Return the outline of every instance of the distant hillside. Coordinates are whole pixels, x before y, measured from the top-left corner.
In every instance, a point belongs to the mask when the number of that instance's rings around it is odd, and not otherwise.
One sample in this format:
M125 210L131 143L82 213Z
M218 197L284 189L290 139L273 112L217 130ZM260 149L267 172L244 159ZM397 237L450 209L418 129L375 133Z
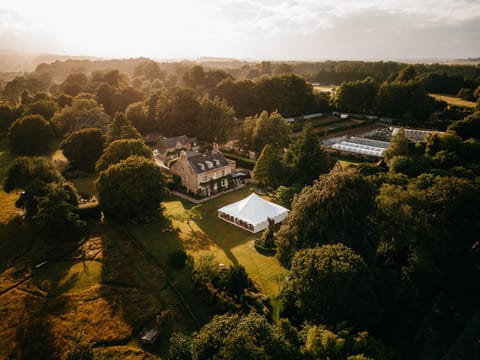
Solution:
M52 54L45 54L21 52L2 49L4 50L0 50L0 72L7 73L29 72L34 71L37 66L42 63L50 63L56 61L63 61L68 59L83 60L97 60L101 58L82 56L76 56Z

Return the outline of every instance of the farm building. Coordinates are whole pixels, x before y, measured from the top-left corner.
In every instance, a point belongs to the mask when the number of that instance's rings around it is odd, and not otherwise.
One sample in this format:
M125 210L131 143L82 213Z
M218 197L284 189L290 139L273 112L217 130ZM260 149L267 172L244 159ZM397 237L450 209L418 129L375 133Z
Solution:
M268 227L268 218L273 219L275 223L279 223L287 217L289 210L279 205L270 202L263 199L253 192L251 195L241 200L225 206L217 210L219 218L253 233L256 233Z

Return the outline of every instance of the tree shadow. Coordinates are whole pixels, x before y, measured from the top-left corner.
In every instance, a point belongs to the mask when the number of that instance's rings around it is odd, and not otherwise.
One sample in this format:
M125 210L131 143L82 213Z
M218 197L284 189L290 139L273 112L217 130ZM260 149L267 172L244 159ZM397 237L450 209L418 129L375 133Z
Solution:
M60 358L60 351L55 347L54 335L52 331L52 325L44 309L40 308L31 302L27 298L24 302L20 322L17 327L15 332L14 349L11 356L17 359L55 359Z
M15 331L12 350L10 357L20 359L60 359L65 350L62 345L66 342L63 338L64 333L58 333L53 330L55 317L61 315L68 304L68 297L66 293L72 289L77 279L77 274L68 275L71 264L66 262L51 263L38 270L28 282L13 290L16 294L18 302L15 306L18 322ZM3 296L14 296L7 293Z
M137 238L122 224L107 220L103 226L102 233L102 257L101 284L98 290L98 297L104 300L103 307L97 311L103 312L103 317L97 325L107 335L97 338L98 343L106 345L124 345L133 340L140 342L141 334L147 329L157 326L155 319L158 314L166 310L171 310L176 314L182 314L175 325L175 329L183 328L185 329L192 325L185 321L184 308L170 289L166 274L163 268L159 265L157 257L145 248L144 244ZM164 232L158 231L158 238L168 237L170 239L175 239L179 249L181 244L177 234L173 231ZM165 327L161 331L159 344L167 344L172 330ZM158 345L146 349L162 355L167 355L168 346ZM134 226L139 230L149 231L152 225L146 226L140 224ZM117 328L112 330L108 321L117 322ZM158 220L163 223L163 219Z

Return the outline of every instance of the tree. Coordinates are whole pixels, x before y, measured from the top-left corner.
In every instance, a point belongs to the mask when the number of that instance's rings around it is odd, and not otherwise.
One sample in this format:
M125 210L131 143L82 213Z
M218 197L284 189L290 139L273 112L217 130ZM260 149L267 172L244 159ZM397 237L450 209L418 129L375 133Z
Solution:
M253 171L255 181L264 186L275 188L280 184L281 180L281 175L282 171L281 166L282 165L277 155L271 146L268 143L263 149L255 164Z
M337 107L342 111L350 112L360 114L370 114L374 113L376 95L378 90L378 85L373 78L369 77L361 81L355 81L343 82L336 92L334 102Z
M384 116L388 116L396 118L403 118L410 120L425 121L432 112L440 107L441 104L436 102L432 97L428 96L423 86L419 81L406 81L386 82L381 85L377 94L377 108L380 114Z
M154 121L148 118L143 102L137 102L129 105L126 110L125 114L128 120L141 134L145 135L155 130L155 125Z
M320 142L311 126L307 124L300 135L291 145L287 153L287 157L286 161L289 174L293 175L289 180L289 184L293 184L298 187L302 187L305 185L310 185L322 174L328 172L330 166L327 155L320 145Z
M180 134L185 134L188 136L194 136L198 131L198 125L197 121L199 108L199 104L195 98L194 93L191 89L171 89L161 93L155 105L155 115L157 124L157 128L161 131L164 136L176 136Z
M78 194L73 185L66 183L50 161L45 158L37 157L18 157L9 165L4 185L4 191L11 192L22 189L19 199L15 203L16 207L24 209L25 213L25 219L30 223L36 226L36 230L47 234L52 238L59 238L77 235L84 224L79 218L78 211Z
M282 328L271 324L262 316L251 312L248 316L241 317L237 315L226 315L216 316L208 323L190 337L176 335L171 340L170 359L195 359L199 360L214 359L243 359L247 360L287 359L296 359L295 350L286 338ZM189 349L188 353L183 349Z
M139 219L157 214L160 208L160 202L166 197L166 181L164 176L160 169L153 161L140 156L130 156L130 157L115 164L100 172L96 182L99 198L99 202L106 214L119 219Z
M110 125L109 130L107 134L107 139L109 143L115 140L126 139L140 139L142 138L140 134L131 123L127 118L124 113L117 112L114 117Z
M366 236L369 225L367 217L374 209L374 187L369 181L354 169L347 169L342 171L336 171L322 176L311 186L304 187L300 194L294 198L291 211L287 219L283 223L277 235L278 255L282 263L289 264L296 250L306 248L311 248L319 245L336 243L340 242L350 247L364 256L367 260L371 260L376 247L372 238Z
M352 332L351 329L342 329L335 332L322 325L318 326L311 326L307 327L305 345L301 352L309 359L347 359L351 360L356 359L388 359L389 357L385 348L381 342L374 338L364 331L357 333Z
M61 145L61 149L72 165L79 169L90 172L94 171L96 162L102 154L105 142L105 138L100 130L95 128L85 128L71 133L64 139Z
M60 86L60 89L62 92L71 96L75 96L79 94L87 84L88 80L87 76L84 73L78 72L76 73L72 73L68 75Z
M307 320L315 324L323 324L334 326L344 321L357 327L363 328L373 323L377 311L372 276L362 257L343 244L325 245L316 248L299 250L294 256L291 267L282 295L285 300L287 312L289 311L300 320Z
M193 228L191 226L190 222L193 221L202 219L202 214L200 210L201 204L197 204L185 210L179 214L169 216L173 219L182 222L186 222L189 227L193 232Z
M42 115L49 122L57 110L57 104L54 100L50 99L41 99L36 101L32 102L25 106L24 110L22 115Z
M226 270L221 276L220 285L229 295L237 299L243 295L244 295L246 289L251 288L253 284L246 271L244 266L240 265L233 265Z
M9 128L18 117L19 116L18 112L20 111L10 104L6 103L0 103L0 136L8 130Z
M66 183L57 183L53 182L47 184L42 195L36 197L37 207L37 213L32 217L33 222L36 226L47 234L59 238L66 238L77 235L81 229L86 223L80 219L78 211L78 195L76 190L72 184Z
M414 152L414 145L405 135L403 129L399 129L401 130L391 139L389 146L384 153L384 157L387 163L395 156L412 156Z
M276 150L281 149L288 145L291 131L291 127L277 111L270 114L264 110L259 116L250 117L245 120L243 128L244 135L244 143L258 153L268 144Z
M148 159L152 159L153 157L151 149L141 140L135 139L123 139L111 142L106 148L100 158L97 162L95 167L97 172L100 172L107 169L110 166L128 158L129 157L135 155L144 157Z
M461 138L465 140L471 138L480 138L480 111L478 111L473 114L468 116L462 120L456 121L452 123L448 126L448 130L456 132Z
M136 76L140 76L150 80L158 79L163 80L165 77L165 73L161 71L159 67L157 62L150 60L146 60L138 64L134 69L133 74L136 78Z
M98 105L95 100L83 99L75 99L71 106L66 106L55 114L52 119L52 122L61 133L65 134L69 132L79 130L83 128L98 128L104 133L106 133L110 119L108 115L104 112L102 107Z
M8 141L11 151L20 155L32 155L41 154L47 151L54 135L50 123L45 120L42 115L26 115L15 121L8 130Z
M198 131L197 136L199 139L211 142L219 142L221 143L226 141L228 134L232 131L235 112L233 108L223 99L216 97L212 100L206 94L200 101L200 105L198 115Z

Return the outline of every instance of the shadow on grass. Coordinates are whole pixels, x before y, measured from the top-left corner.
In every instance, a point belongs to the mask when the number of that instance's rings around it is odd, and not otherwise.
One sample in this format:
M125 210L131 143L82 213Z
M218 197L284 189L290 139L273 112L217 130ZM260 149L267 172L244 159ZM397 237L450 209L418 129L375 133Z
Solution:
M76 275L67 277L70 267L70 263L52 263L46 268L34 275L32 281L33 289L37 288L43 291L43 295L35 290L36 296L32 296L26 292L17 308L19 322L15 330L13 350L11 354L13 358L24 359L60 359L67 349L62 348L65 339L61 339L62 334L56 333L53 329L53 320L55 316L63 312L68 303L67 298L65 294L72 289L76 281ZM9 293L3 296L9 296Z

